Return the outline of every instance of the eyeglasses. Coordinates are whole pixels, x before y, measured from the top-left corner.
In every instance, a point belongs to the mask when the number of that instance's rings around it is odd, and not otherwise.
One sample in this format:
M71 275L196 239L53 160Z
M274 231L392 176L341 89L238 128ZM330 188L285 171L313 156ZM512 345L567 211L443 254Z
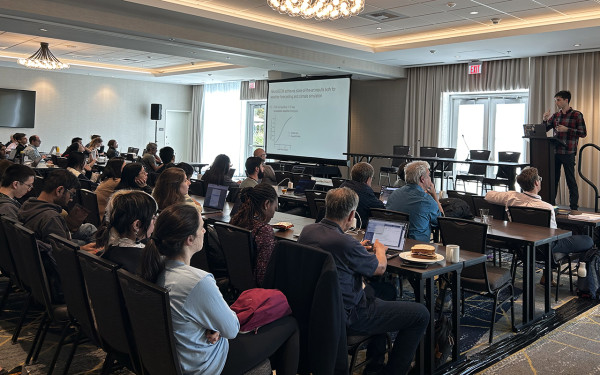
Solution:
M20 182L21 184L26 186L28 187L28 191L32 190L34 186L33 184L23 183L25 182Z
M542 181L542 177L540 176L539 175L537 180L541 183Z

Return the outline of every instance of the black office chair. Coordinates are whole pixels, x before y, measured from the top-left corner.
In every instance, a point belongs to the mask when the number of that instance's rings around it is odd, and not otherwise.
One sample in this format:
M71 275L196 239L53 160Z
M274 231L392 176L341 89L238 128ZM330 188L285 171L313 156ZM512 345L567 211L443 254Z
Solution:
M438 148L436 147L428 147L422 146L421 148L420 146L420 151L419 155L423 157L436 157Z
M474 216L478 216L478 210L476 210L472 198L475 194L473 193L466 192L453 190L449 190L445 193L447 193L448 198L455 198L460 199L466 202L470 209L472 215Z
M485 197L476 195L472 195L471 197L475 211L474 216L480 216L480 209L488 209L490 215L492 215L494 219L501 220L507 220L506 210L504 206L491 203L485 200Z
M332 182L333 188L339 188L343 183L347 181L347 179L339 177L332 177Z
M443 164L442 162L436 162L433 172L433 178L442 178L446 180L446 187L450 186L448 183L453 177L453 163L447 163ZM454 159L456 155L456 148L437 148L436 156L440 158L445 158ZM444 169L442 171L442 164Z
M502 290L510 288L511 314L511 324L514 329L514 289L510 270L494 266L488 266L485 261L479 264L464 268L461 274L461 285L462 313L464 316L465 291L482 295L488 297L493 298L494 302L490 324L489 343L492 344L494 326L498 306L509 297L499 301L499 296ZM487 224L461 219L440 217L438 219L443 245L454 244L459 245L461 250L465 250L485 254L486 250Z
M227 266L230 284L239 293L252 288L256 288L256 283L253 271L256 251L252 236L249 230L224 223L216 222L214 226L218 236Z
M20 283L18 277L11 252L9 248L9 244L3 224L0 222L0 272L3 276L9 278L0 301L0 314L8 298L14 287L19 287Z
M189 188L189 192L191 195L195 195L204 197L205 195L205 190L204 185L201 180L195 179L191 179L190 181L191 183Z
M133 334L136 343L144 374L169 374L180 375L182 372L173 335L173 330L168 290L151 283L120 268L117 273L126 308L132 327Z
M551 211L539 208L529 207L508 207L511 221L514 222L545 227L550 227L551 217ZM582 253L552 253L550 268L557 270L557 278L555 292L555 302L558 302L560 279L561 274L568 272L569 276L569 284L571 295L573 292L573 271L571 265L572 261L579 258ZM536 253L536 260L539 259L543 261L544 258L543 254ZM517 257L515 257L513 261L513 274L516 267ZM561 269L564 264L566 264L565 268Z
M90 302L96 322L98 334L104 345L104 349L107 353L102 370L103 374L108 373L116 360L136 373L141 373L141 366L131 328L131 324L125 308L121 291L116 272L119 266L115 263L80 250L78 256Z
M317 216L315 222L319 222L325 217L326 209L325 203L325 199L315 199L315 204L317 211Z
M382 177L386 177L388 180L388 184L392 184L391 177L390 179L390 174L396 175L398 172L398 167L406 160L401 158L390 158L391 162L390 166L381 166L379 170L379 182L380 186ZM410 146L394 145L393 148L393 155L409 155L410 150Z
M483 182L485 190L493 190L493 187L504 187L507 192L513 183L514 185L514 179L516 175L515 171L516 167L502 166L498 166L497 171L495 178L484 178ZM498 162L509 162L518 163L520 156L520 152L502 151L498 153Z
M320 199L324 200L327 192L315 190L306 190L305 193L306 193L306 197L310 212L311 218L317 219L319 213L318 210L317 206L315 202L316 199Z
M99 228L101 221L99 211L97 198L96 194L92 191L85 189L80 189L79 192L80 197L81 205L86 208L89 212L85 222L90 223Z
M233 203L235 203L239 196L241 190L239 186L230 186L228 189L228 193L226 198L226 202Z
M377 218L390 221L394 221L409 222L409 214L397 211L390 210L379 208L370 208L370 217Z
M479 187L481 184L481 191L483 194L483 179L485 178L487 171L487 165L469 164L469 168L466 175L462 174L455 177L455 189L459 181L462 181L463 185L463 190L466 191L466 182L476 182L476 192L479 192ZM488 161L491 153L489 150L471 150L469 154L469 160L477 160Z

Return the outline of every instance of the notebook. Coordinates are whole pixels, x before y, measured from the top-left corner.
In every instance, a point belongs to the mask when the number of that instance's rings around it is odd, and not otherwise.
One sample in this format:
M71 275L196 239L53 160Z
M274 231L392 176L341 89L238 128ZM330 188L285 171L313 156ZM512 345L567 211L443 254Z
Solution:
M228 191L228 186L219 185L213 184L208 184L205 196L202 213L213 213L223 211Z
M397 250L402 250L403 248L405 239L408 232L408 222L389 221L371 217L369 220L363 239L373 243L378 240L390 249Z
M386 205L387 203L387 201L392 192L398 189L398 187L394 187L382 185L379 199Z
M313 189L316 183L316 181L310 180L302 180L298 181L294 190L294 195L305 195L305 192L308 188L308 190Z

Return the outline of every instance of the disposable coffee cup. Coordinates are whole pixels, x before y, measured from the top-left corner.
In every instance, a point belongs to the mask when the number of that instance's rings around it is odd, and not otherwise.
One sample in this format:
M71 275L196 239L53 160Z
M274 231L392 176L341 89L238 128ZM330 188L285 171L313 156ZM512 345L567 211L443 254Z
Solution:
M288 184L288 189L293 189L294 187L294 186L292 181L289 181Z
M458 263L460 260L460 246L451 244L450 245L446 245L446 255L447 259L446 260L451 262L452 263ZM449 253L450 251L450 255L449 257Z

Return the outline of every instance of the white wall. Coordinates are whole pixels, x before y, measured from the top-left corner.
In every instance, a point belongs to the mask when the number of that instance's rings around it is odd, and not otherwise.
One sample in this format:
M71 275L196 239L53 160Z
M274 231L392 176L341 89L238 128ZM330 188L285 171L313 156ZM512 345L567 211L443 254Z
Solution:
M47 72L28 69L0 67L0 87L4 88L36 91L36 105L35 128L20 129L0 127L0 141L6 143L12 134L19 132L26 133L28 137L33 134L39 135L42 141L41 150L47 152L54 145L58 145L62 151L68 146L72 137L80 136L86 144L92 134L101 134L105 147L109 139L116 139L122 151L126 151L128 146L139 147L141 151L149 141L153 141L155 120L150 120L150 103L159 103L163 105L163 119L157 122L160 129L165 127L165 111L170 110L178 110L191 111L192 86L183 85L165 84L54 72ZM165 136L159 132L158 137Z

